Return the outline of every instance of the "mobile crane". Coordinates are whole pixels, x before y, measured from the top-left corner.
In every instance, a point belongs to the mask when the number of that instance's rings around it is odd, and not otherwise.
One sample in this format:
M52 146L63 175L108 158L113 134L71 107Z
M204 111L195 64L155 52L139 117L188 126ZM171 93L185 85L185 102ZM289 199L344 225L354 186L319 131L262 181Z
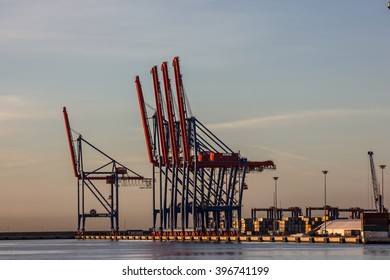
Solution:
M380 188L378 185L377 180L376 173L373 156L373 152L371 151L368 152L369 157L371 174L372 180L373 192L375 204L375 208L377 212L382 213L384 212L383 200Z

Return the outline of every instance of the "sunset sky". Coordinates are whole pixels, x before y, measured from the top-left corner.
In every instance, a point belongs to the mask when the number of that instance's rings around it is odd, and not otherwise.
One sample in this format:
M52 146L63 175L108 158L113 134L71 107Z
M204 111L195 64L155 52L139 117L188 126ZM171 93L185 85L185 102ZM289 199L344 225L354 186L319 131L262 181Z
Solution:
M152 177L151 167L148 162L133 77L140 75L146 102L153 105L152 80L148 70L153 66L180 56L184 83L193 115L211 130L231 148L252 160L274 160L278 170L248 175L249 188L244 195L244 216L249 217L251 207L269 207L273 202L274 176L278 176L278 199L283 207L323 206L323 169L328 170L328 204L334 206L371 208L367 151L373 150L379 182L381 177L378 164L389 164L385 172L385 205L390 208L390 11L385 0L276 1L254 0L233 1L203 0L61 1L0 0L0 231L73 230L77 229L77 183L73 175L62 116L62 106L68 107L72 128L109 155L146 177ZM152 224L151 191L131 187L121 190L120 227L148 229ZM108 220L88 222L92 229L109 229Z

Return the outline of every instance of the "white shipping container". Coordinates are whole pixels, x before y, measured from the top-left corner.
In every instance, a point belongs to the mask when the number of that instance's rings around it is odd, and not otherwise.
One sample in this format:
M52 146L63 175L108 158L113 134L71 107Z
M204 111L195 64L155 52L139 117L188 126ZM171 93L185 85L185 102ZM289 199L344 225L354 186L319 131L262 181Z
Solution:
M367 239L374 238L385 238L389 237L389 232L385 231L364 231L362 235L363 235L363 237Z

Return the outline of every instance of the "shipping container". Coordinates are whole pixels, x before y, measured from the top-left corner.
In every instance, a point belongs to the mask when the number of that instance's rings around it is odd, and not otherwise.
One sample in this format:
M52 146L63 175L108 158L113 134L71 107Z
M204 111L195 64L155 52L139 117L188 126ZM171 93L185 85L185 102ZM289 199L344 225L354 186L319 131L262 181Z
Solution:
M127 174L127 168L123 167L116 167L116 173L119 174Z
M360 230L345 230L344 232L344 236L346 237L359 236L360 236L361 232Z
M371 218L367 219L364 219L363 221L363 225L388 225L388 221L387 219L379 218Z
M198 155L198 160L199 162L203 162L210 161L210 152L208 151L202 151L204 152L199 152Z
M374 238L388 238L389 236L389 232L385 231L363 231L362 235L367 239Z
M324 220L329 221L329 217L327 214L326 216L322 216L322 221L326 221Z
M388 219L389 213L378 213L374 212L372 213L363 213L363 220L373 218L377 219L376 218L382 219L380 218L385 218L387 217Z
M376 231L374 232L388 231L388 225L363 225L363 231Z
M387 213L363 213L362 216L363 231L382 232L383 231L389 232L389 218L388 220L389 214Z
M111 176L107 176L106 179L106 184L115 184L115 177Z
M210 160L213 161L238 161L239 159L239 157L237 153L217 153L211 152L210 155Z

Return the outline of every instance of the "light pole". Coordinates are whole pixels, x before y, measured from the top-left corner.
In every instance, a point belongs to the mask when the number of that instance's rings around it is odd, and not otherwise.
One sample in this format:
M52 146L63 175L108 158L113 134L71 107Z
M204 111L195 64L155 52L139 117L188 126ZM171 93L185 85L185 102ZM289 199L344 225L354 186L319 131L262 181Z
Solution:
M326 210L327 210L326 189L326 176L328 172L327 170L323 170L322 172L324 175L324 220L325 218L324 225L324 234L327 234L326 224L327 216Z
M381 167L382 173L382 195L381 199L382 199L381 205L382 209L380 209L382 213L385 207L384 206L384 170L386 166L387 165L379 165L380 169ZM389 10L390 8L390 1L389 3Z
M277 181L279 177L273 177L273 178L275 182L275 193L274 210L274 224L273 228L275 234L276 231L276 227L277 213Z

